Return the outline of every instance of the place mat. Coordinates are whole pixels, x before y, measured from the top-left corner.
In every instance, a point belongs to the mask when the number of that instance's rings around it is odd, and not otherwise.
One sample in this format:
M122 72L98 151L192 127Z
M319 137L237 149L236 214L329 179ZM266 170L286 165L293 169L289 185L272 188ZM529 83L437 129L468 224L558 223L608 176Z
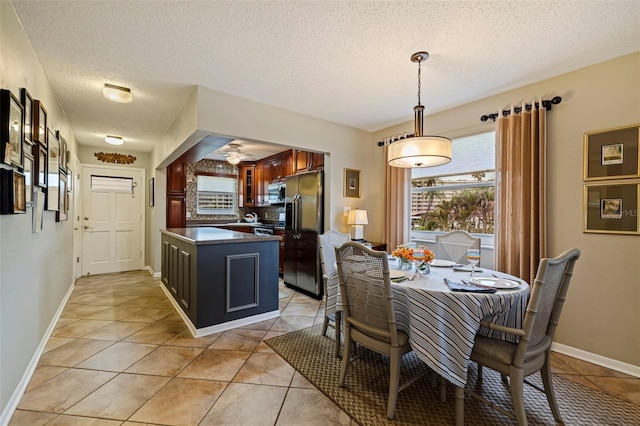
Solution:
M332 332L328 337L322 336L322 324L266 340L269 346L360 425L453 425L455 418L455 388L447 383L446 402L440 402L439 386L432 388L429 373L398 394L395 417L392 421L386 418L389 377L389 365L387 357L368 351L350 365L345 387L339 387L340 360L334 356L334 337ZM621 425L640 424L640 406L633 404L554 375L553 380L556 397L565 425ZM477 373L475 363L471 363L469 370L469 387L507 410L512 409L509 387L502 382L499 374L488 368L484 368L482 384L476 383ZM477 426L510 425L516 424L512 419L474 398L466 397L465 402L465 424ZM526 385L524 389L525 406L529 424L535 426L556 425L544 394ZM403 356L400 377L401 383L423 371L428 367L411 351ZM531 383L542 386L539 373L526 378Z

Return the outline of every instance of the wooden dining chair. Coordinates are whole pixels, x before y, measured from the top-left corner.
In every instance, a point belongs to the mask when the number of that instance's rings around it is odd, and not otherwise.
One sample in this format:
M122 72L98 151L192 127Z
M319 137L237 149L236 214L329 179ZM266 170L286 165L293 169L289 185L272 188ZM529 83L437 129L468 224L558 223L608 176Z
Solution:
M335 330L335 356L339 358L340 352L341 320L342 314L342 305L339 293L339 283L335 253L335 248L340 246L345 243L350 241L350 235L333 230L330 230L318 236L318 242L321 264L321 268L324 286L325 300L325 309L322 333L324 337L331 322Z
M471 360L478 363L478 382L482 381L482 366L488 367L501 373L503 380L508 376L515 414L499 407L472 391L465 388L465 392L516 419L519 426L527 425L523 394L524 378L538 371L541 372L544 389L535 388L545 393L554 418L562 423L560 412L553 391L550 363L550 348L566 296L576 260L580 257L580 251L576 249L566 251L553 259L545 258L541 260L535 278L521 329L514 329L490 323L483 322L481 326L520 337L518 343L512 343L497 339L479 336L476 337L471 356ZM456 405L456 424L463 424L463 405Z
M435 258L441 260L449 260L461 264L466 264L469 262L466 260L467 250L474 248L480 250L481 246L481 239L478 237L474 237L466 231L456 230L443 235L436 235L435 240Z
M348 366L359 357L354 355L356 342L371 350L389 356L390 360L390 374L387 417L393 419L395 412L397 394L415 379L400 386L399 381L402 355L411 351L408 334L397 328L396 324L388 263L386 252L374 251L359 243L349 242L335 249L340 287L342 296L344 327L344 348L339 383L341 387L345 386Z

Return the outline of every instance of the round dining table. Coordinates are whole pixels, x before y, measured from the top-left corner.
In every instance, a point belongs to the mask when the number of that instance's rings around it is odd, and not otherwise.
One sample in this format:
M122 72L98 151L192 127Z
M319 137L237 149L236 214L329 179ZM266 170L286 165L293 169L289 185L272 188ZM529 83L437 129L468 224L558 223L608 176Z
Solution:
M504 278L520 284L510 289L500 289L493 293L451 291L444 278L457 282L470 279L469 271L457 271L451 267L436 267L432 266L429 273L420 276L411 271L403 271L407 279L392 283L396 320L399 328L407 333L414 352L434 371L459 388L464 388L467 381L468 366L475 338L477 334L513 342L517 342L517 337L481 327L481 320L514 328L521 328L529 293L529 285L517 277L484 268L478 273L478 277ZM389 261L389 267L393 269L395 262Z

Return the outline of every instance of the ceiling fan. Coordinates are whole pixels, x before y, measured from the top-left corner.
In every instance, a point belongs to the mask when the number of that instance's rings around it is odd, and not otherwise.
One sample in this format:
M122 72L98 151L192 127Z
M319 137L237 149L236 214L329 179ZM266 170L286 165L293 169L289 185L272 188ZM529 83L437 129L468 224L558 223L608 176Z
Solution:
M253 157L253 155L248 153L244 153L240 151L240 146L237 144L231 143L226 146L228 147L224 154L228 162L235 165L244 160L248 158Z

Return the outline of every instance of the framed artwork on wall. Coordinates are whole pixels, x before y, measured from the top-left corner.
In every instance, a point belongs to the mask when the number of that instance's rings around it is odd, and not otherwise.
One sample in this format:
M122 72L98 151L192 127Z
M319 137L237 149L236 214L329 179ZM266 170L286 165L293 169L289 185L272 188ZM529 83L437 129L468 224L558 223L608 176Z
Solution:
M360 198L360 177L361 171L359 170L344 168L344 180L343 184L344 186L343 193L344 197Z
M35 187L47 188L47 153L46 148L39 144L34 144L32 147L32 151L34 159L34 181L33 183Z
M60 170L59 175L59 180L60 184L59 189L59 209L56 213L56 222L67 221L68 219L68 214L69 206L68 202L69 198L68 192L68 178L67 174Z
M640 183L619 182L611 183L588 184L584 186L584 207L583 232L590 233L600 233L640 235L640 217L638 213L640 194Z
M46 148L47 146L47 112L42 103L38 100L33 100L32 125L32 139L33 143L38 143Z
M40 232L43 228L44 205L45 203L45 195L40 189L36 189L34 193L33 209L32 222L32 232L35 233Z
M24 168L23 168L25 179L25 199L26 207L31 207L32 203L33 192L34 184L34 171L35 167L34 162L34 157L30 154L30 149L26 149L31 147L26 141L24 144Z
M584 181L629 178L640 178L640 125L629 126L584 133Z
M21 88L21 102L23 107L24 113L24 141L31 145L32 143L32 126L33 122L32 118L33 114L33 100L26 88Z
M59 201L60 200L59 193L60 188L59 173L60 150L59 141L51 130L49 128L47 137L48 143L47 157L48 162L47 167L47 175L46 210L51 211L58 211L60 206Z
M22 103L8 90L0 89L0 110L2 113L0 119L0 161L5 164L12 165L22 168L24 131L23 122L24 119Z
M154 178L151 178L149 181L148 193L149 201L149 207L153 207L154 205L154 180L155 182Z

